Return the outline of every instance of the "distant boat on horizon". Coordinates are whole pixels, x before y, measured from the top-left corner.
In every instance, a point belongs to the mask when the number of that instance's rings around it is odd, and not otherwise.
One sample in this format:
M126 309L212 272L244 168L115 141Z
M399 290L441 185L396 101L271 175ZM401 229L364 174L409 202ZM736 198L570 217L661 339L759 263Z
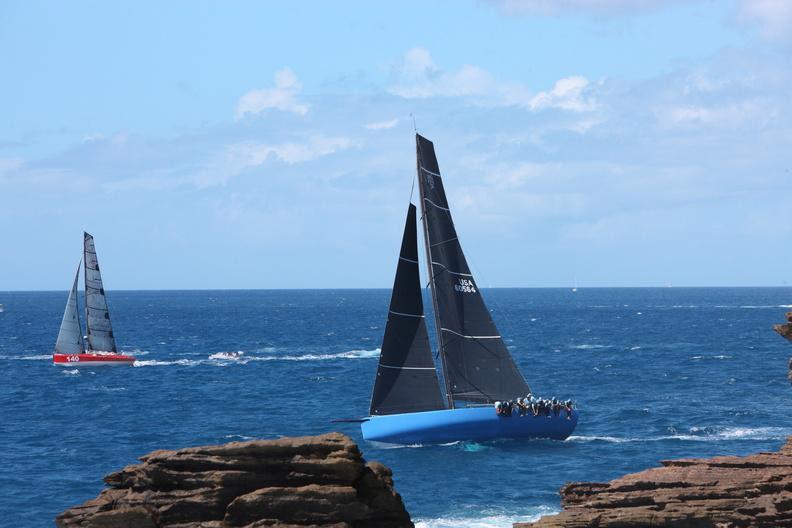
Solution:
M462 251L451 215L432 142L416 133L418 183L429 279L444 390L441 388L430 345L423 307L417 244L417 207L409 204L389 310L368 417L359 419L364 440L397 444L433 444L457 441L483 441L504 438L535 438L566 439L575 428L578 418L577 412L522 415L515 410L509 417L496 412L494 403L514 400L530 394L531 390L510 354L485 304Z
M84 236L84 254L78 266L72 287L69 295L53 353L53 364L60 366L92 366L133 365L135 357L118 353L111 323L93 237L85 231ZM80 267L84 260L86 336L83 336L78 307L78 283Z
M572 289L571 290L573 293L578 291L578 287L577 278L575 274L574 279L574 284Z

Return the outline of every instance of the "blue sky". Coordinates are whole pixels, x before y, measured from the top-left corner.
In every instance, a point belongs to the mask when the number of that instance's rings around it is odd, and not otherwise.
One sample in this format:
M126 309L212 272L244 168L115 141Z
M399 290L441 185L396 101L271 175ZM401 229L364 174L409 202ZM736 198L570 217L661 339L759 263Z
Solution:
M0 290L67 289L80 253L83 228L94 234L108 289L390 287L415 165L411 113L423 134L434 140L461 239L481 286L567 286L576 278L581 286L783 285L792 279L792 216L789 193L792 188L792 3L784 0L515 0L431 1L410 2L5 2L0 5L0 238Z

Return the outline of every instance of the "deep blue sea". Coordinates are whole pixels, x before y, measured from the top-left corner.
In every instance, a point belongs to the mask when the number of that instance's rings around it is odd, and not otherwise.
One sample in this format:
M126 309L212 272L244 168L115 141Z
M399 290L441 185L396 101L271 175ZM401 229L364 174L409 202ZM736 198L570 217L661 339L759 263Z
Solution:
M67 296L66 292L0 292L0 456L0 525L27 527L52 526L55 514L100 493L103 475L131 463L150 450L340 430L359 441L367 459L382 461L394 470L396 485L414 519L423 527L503 526L559 510L558 488L567 481L604 480L652 466L666 458L747 453L778 448L792 431L792 391L785 376L792 345L770 330L792 305L792 288L734 288L582 289L575 293L565 289L496 289L483 292L499 328L535 394L574 398L582 414L576 432L568 441L512 441L390 448L363 443L356 424L330 424L331 419L366 415L390 294L389 290L328 290L107 292L115 333L121 349L139 356L135 367L68 369L53 366L50 357Z

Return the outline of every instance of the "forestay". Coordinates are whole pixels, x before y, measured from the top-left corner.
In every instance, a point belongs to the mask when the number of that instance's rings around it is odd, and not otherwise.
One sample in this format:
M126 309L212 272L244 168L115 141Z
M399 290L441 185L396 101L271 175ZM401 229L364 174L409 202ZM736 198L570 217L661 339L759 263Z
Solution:
M93 238L89 233L84 233L84 259L86 302L86 321L89 349L95 351L117 352L116 345L114 337L98 262Z
M370 415L383 415L444 409L444 405L433 360L425 322L419 274L416 223L416 207L410 203L408 212L381 351L380 360L373 391L370 409Z
M460 245L450 211L432 142L416 134L419 184L432 289L438 326L440 351L444 358L443 367L452 400L482 403L515 398L526 394L530 389L510 355L494 323L471 273Z
M71 290L68 298L62 321L55 346L55 353L62 354L78 354L83 353L85 348L82 334L77 303L78 291L78 282L80 267L79 263Z

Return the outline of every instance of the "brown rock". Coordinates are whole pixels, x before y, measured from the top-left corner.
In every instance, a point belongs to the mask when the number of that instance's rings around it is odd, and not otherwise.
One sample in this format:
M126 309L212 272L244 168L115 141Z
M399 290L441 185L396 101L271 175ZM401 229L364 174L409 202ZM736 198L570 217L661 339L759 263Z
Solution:
M376 462L366 464L356 444L349 438L336 432L320 436L241 442L168 451L155 451L140 458L141 462L105 476L108 486L98 497L64 512L55 519L59 528L260 528L267 527L290 528L400 528L413 526L399 495L394 491L390 469Z
M544 517L533 523L516 523L514 528L581 528L585 527L614 528L650 526L660 528L733 528L744 527L777 528L792 527L792 436L778 452L754 454L746 457L726 456L709 459L683 459L662 462L663 467L624 476L609 483L571 483L560 489L564 511L557 515Z

